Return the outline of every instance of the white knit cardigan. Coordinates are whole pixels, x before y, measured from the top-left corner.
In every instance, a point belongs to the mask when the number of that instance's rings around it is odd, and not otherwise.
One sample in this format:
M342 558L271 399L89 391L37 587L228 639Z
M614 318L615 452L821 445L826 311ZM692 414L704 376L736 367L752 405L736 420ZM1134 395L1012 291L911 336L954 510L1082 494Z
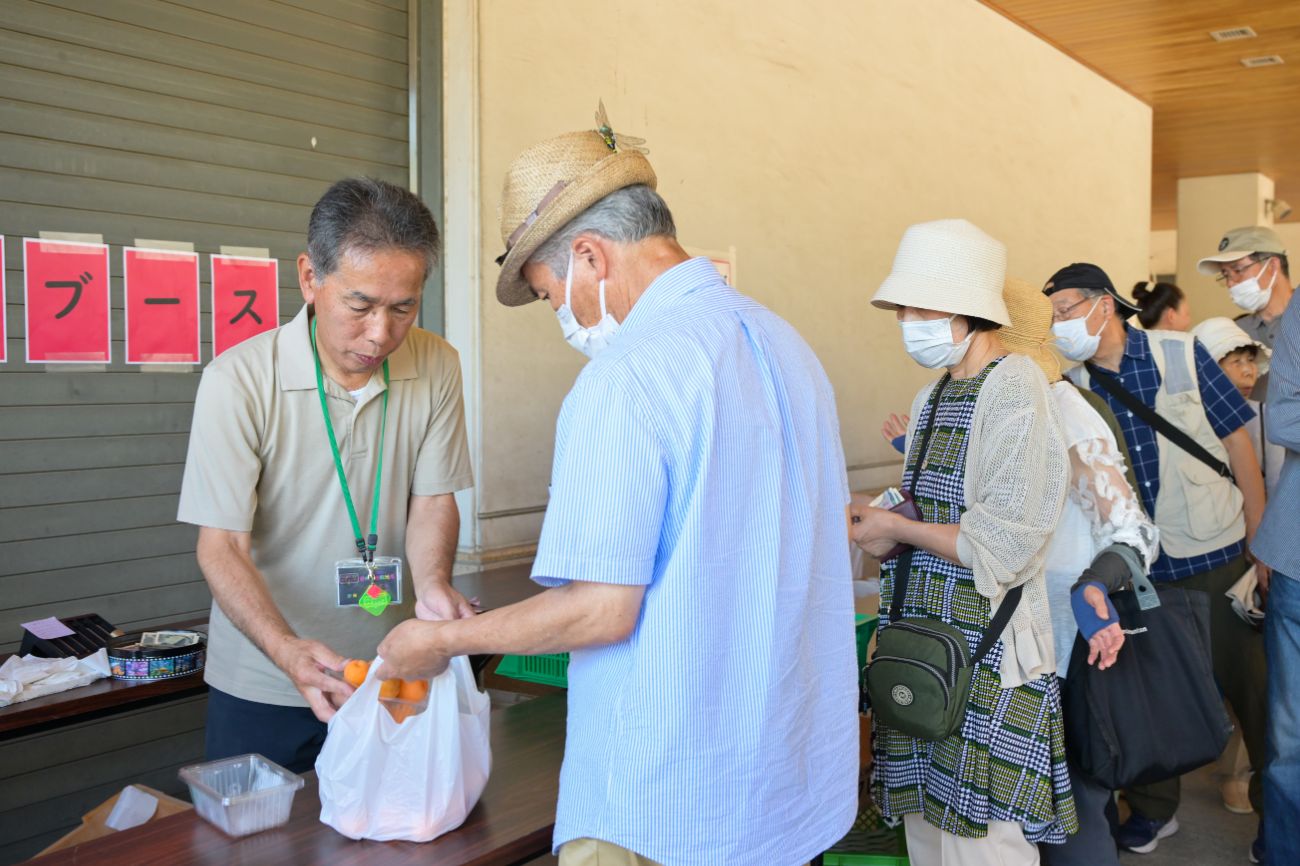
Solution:
M1002 636L1004 651L1000 672L1004 689L1021 685L1056 669L1044 565L1046 545L1059 520L1069 483L1070 465L1057 411L1042 370L1025 355L1010 354L989 373L978 395L966 455L964 489L966 510L960 519L956 550L962 564L972 569L977 590L991 601L991 612L996 610L1010 588L1024 584L1021 602ZM936 385L923 387L913 402L908 433L909 452L917 422Z

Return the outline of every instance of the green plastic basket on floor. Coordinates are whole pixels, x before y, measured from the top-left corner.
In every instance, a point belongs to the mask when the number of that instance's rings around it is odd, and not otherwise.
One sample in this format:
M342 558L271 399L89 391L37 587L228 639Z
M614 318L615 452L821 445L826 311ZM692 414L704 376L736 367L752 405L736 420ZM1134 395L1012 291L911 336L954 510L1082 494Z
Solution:
M540 684L567 688L567 670L569 662L569 653L524 656L520 655L503 655L495 673L503 676Z
M875 614L855 614L855 624L857 655L858 671L860 672L866 665L868 646L878 626L879 616Z
M894 828L887 827L874 806L868 805L859 814L850 832L830 850L823 853L822 860L824 866L909 866L909 859L906 852L905 832L901 824Z

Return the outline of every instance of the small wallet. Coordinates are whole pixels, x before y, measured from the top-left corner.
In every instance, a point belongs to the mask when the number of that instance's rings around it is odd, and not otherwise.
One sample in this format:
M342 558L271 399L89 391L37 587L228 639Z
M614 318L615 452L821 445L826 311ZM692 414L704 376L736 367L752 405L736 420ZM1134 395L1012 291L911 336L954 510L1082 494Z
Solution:
M911 495L904 489L901 493L903 501L888 510L906 517L908 520L921 521L923 516ZM908 550L911 546L900 543L890 550L879 560L883 563L892 559Z
M906 490L898 491L903 501L887 510L901 515L911 520L919 521L924 518L912 497ZM890 560L909 549L910 545L899 543L878 560L883 563ZM854 517L852 523L859 523L859 518Z

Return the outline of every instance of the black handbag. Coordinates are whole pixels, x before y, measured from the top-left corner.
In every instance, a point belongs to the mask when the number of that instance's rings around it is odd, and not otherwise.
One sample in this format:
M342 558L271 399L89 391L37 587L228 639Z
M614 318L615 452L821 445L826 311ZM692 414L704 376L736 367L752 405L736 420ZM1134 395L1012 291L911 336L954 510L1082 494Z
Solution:
M1160 606L1141 610L1135 591L1121 591L1110 596L1127 637L1114 665L1103 672L1087 664L1088 643L1078 635L1069 665L1063 701L1067 754L1084 775L1111 790L1173 778L1218 759L1233 731L1214 678L1210 649L1209 600L1205 593L1170 587L1157 589Z

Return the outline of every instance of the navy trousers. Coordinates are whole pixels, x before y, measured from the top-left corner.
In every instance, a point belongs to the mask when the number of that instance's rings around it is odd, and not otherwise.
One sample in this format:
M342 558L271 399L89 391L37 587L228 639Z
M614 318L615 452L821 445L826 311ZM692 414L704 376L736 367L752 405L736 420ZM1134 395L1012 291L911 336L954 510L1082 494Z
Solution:
M280 706L244 700L210 687L206 726L205 753L208 761L249 753L257 753L295 773L311 771L325 740L327 726L318 720L309 708Z

